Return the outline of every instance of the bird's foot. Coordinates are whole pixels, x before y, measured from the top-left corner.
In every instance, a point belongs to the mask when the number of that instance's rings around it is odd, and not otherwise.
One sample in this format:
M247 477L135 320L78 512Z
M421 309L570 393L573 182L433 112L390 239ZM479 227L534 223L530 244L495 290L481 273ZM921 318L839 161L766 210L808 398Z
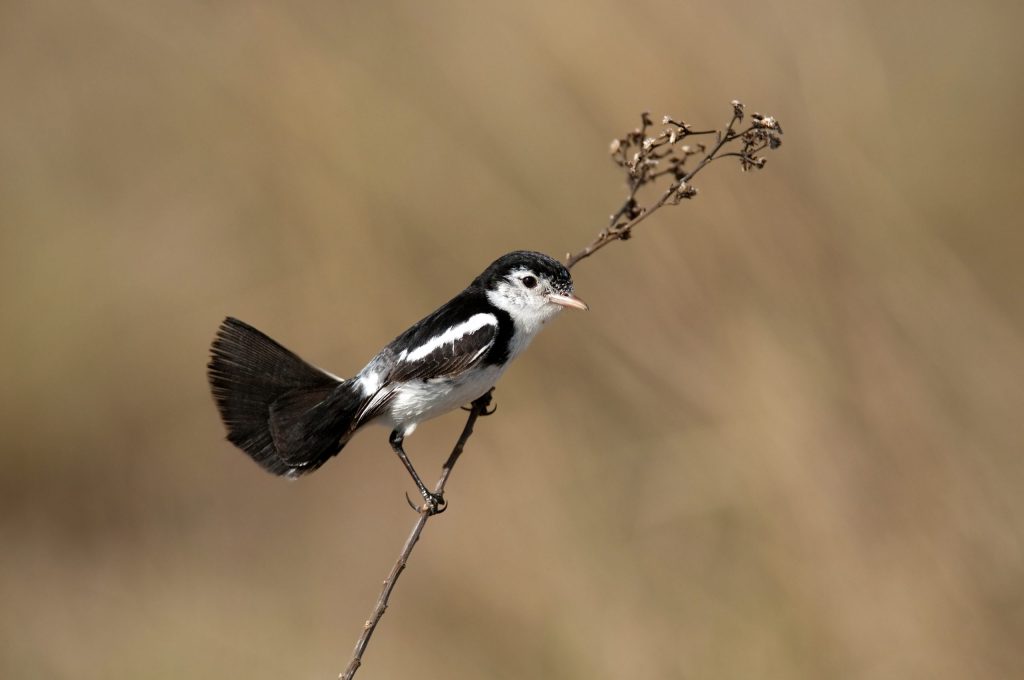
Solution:
M429 516L431 516L443 513L447 509L448 503L441 494L434 494L427 491L421 491L424 499L424 504L420 505L416 505L406 493L406 499L411 508L418 513L425 513Z
M468 412L474 411L479 407L478 415L482 417L489 416L495 413L497 409L497 405L492 403L492 394L489 392L484 395L473 402L472 402L470 406L462 406L461 409Z

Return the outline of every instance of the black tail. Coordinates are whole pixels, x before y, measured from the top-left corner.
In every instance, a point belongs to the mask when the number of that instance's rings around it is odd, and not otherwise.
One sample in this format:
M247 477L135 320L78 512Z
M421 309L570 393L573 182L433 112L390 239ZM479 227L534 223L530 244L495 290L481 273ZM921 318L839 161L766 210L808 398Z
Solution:
M353 381L341 381L307 363L258 330L229 316L221 325L211 348L208 377L213 395L228 433L227 439L243 450L265 469L277 475L297 476L316 469L341 450L351 433L354 419L363 402Z

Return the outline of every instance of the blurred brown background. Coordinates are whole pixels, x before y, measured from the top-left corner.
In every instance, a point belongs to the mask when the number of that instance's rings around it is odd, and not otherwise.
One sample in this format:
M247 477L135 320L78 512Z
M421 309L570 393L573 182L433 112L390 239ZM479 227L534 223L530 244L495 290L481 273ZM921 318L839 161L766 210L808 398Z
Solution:
M351 375L384 343L463 286L496 255L518 247L560 254L586 244L622 198L621 179L607 159L607 142L633 126L641 109L711 127L726 122L731 98L780 118L786 143L760 174L721 163L699 177L700 199L657 215L629 243L617 244L576 268L577 289L593 311L562 315L500 383L498 416L482 422L449 487L450 512L429 526L367 656L360 678L987 678L1024 677L1024 350L1023 241L1019 212L1023 146L1014 126L1024 98L1019 2L641 3L416 3L4 2L0 8L0 295L3 323L0 502L0 676L7 678L330 678L340 671L414 517L401 495L412 487L379 429L361 436L317 475L293 484L268 476L226 443L203 377L208 344L222 315L237 314L333 372ZM421 470L437 470L463 419L454 414L422 427L408 447Z

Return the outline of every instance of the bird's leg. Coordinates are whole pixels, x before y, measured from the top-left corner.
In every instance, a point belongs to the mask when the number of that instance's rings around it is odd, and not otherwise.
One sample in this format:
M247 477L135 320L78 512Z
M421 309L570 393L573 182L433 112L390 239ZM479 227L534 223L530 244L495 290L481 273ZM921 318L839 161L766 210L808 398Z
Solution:
M420 492L428 506L430 515L439 514L445 510L447 505L442 495L435 494L429 491L421 479L404 450L403 446L404 434L399 430L393 430L389 438L389 442L393 450L398 456L412 477Z

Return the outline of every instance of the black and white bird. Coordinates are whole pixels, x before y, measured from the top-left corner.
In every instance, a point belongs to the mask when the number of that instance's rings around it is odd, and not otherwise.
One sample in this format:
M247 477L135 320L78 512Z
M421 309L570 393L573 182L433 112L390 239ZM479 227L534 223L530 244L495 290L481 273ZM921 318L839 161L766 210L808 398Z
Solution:
M459 294L394 339L354 377L346 380L313 366L251 326L230 317L223 322L212 345L208 373L212 393L228 433L227 438L272 474L294 477L313 471L339 452L358 429L370 423L383 424L392 431L389 440L433 511L443 506L443 499L428 491L403 450L403 439L421 422L449 412L485 394L546 323L566 307L587 310L587 305L574 295L570 273L559 261L538 252L515 251L498 258Z

